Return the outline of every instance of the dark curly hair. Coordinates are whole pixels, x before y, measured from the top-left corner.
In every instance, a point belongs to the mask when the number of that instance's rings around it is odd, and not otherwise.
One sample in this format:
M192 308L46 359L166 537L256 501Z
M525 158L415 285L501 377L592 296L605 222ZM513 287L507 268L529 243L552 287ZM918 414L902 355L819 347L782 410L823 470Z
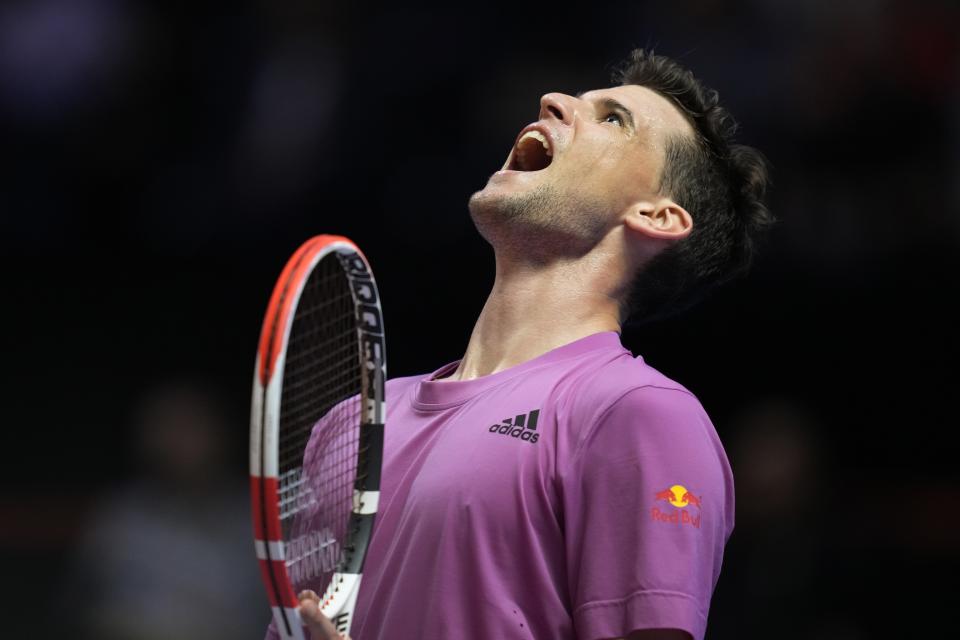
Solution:
M615 69L613 81L622 85L639 85L655 91L673 102L692 124L697 137L676 136L667 143L665 162L659 189L689 211L694 222L690 235L676 242L655 256L638 274L620 315L632 322L644 322L666 317L691 307L717 286L746 272L753 260L761 237L774 220L764 201L769 181L767 160L758 150L732 142L737 126L730 114L718 104L718 92L705 87L692 73L670 58L637 48Z

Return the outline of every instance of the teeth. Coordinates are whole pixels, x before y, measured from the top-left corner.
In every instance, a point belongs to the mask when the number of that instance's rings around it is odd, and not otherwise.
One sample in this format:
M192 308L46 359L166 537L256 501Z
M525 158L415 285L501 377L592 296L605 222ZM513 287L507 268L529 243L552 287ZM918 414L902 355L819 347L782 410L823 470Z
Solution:
M529 131L522 136L519 142L521 142L527 138L532 138L540 142L546 151L547 156L552 156L552 151L545 136L538 131L532 130L534 131Z

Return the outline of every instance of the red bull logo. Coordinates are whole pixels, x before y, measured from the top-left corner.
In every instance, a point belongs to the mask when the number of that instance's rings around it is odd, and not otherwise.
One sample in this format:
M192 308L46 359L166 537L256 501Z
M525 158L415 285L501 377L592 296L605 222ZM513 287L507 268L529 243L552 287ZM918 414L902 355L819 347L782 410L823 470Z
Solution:
M700 528L701 518L699 511L701 507L701 498L695 495L682 485L674 485L669 488L655 493L654 497L655 501L665 501L677 509L662 510L658 507L652 507L651 516L653 520L675 524L679 526L686 524L696 528ZM694 514L691 510L685 508L690 505L696 506L698 511Z

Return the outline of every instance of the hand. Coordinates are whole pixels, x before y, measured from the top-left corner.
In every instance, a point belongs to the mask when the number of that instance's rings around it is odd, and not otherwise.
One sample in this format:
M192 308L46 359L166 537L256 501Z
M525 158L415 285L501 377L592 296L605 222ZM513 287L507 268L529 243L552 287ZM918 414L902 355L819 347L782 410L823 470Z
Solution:
M320 612L320 597L313 591L307 590L299 593L299 609L301 617L310 632L311 640L350 640L349 636L340 634L329 619Z

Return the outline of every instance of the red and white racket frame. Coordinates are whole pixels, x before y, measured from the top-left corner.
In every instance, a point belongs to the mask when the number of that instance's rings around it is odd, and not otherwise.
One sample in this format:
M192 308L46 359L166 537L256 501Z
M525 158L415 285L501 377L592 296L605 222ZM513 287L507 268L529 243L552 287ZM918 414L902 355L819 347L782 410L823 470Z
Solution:
M259 340L252 396L250 449L250 486L256 552L277 630L282 639L306 640L296 598L287 572L279 511L278 434L285 355L296 307L306 282L319 261L335 251L349 279L358 317L359 364L363 373L357 474L350 519L351 543L342 563L322 598L321 611L330 618L341 633L349 633L361 579L364 559L378 506L385 411L384 390L386 362L382 315L378 291L366 258L353 242L342 236L320 235L305 242L288 261L272 293Z

